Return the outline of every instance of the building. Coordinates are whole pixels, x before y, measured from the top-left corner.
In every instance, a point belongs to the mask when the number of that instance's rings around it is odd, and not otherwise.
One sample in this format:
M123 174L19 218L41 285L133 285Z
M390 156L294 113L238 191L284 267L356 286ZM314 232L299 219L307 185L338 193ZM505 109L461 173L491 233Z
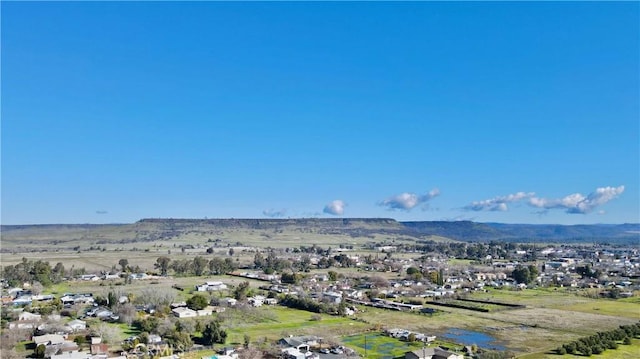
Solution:
M173 314L177 317L180 318L189 318L198 316L197 312L191 309L184 307L180 307L172 309Z
M438 347L433 348L431 347L423 347L425 348L407 352L405 354L405 359L464 359L463 355L448 351Z

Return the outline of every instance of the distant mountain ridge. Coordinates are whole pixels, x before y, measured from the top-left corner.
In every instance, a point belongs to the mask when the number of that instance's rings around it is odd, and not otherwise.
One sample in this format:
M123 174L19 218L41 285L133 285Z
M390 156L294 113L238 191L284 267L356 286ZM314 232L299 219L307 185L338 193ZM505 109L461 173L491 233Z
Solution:
M438 236L460 241L489 241L534 242L599 242L640 244L640 223L624 224L556 225L548 224L521 224L483 223L468 221L410 221L402 222L389 218L299 218L279 219L271 218L237 219L196 219L148 218L129 224L53 224L31 225L0 225L3 240L17 240L35 237L45 237L53 233L68 233L70 238L91 237L98 233L103 237L113 238L123 236L144 240L173 237L176 233L202 232L214 229L241 229L258 230L292 228L303 228L314 229L323 234L344 234L354 236L370 236L374 234L398 235L423 239L428 236Z
M520 242L543 241L555 242L568 241L600 241L627 242L631 243L640 241L640 223L630 224L600 224L578 225L529 224L480 223L468 221L451 222L441 221L420 221L418 222L400 222L406 227L422 234L437 235L463 241L487 241L494 240Z

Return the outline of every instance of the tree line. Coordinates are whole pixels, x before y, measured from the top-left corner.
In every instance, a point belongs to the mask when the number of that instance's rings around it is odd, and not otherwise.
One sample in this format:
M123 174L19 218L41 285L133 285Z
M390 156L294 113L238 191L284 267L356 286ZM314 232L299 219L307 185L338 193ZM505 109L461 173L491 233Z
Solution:
M556 353L560 355L569 354L588 356L595 354L600 354L609 349L617 349L619 340L626 345L631 345L631 338L640 337L640 323L630 325L622 325L616 329L604 332L599 332L588 337L581 338L577 340L561 346L556 349Z

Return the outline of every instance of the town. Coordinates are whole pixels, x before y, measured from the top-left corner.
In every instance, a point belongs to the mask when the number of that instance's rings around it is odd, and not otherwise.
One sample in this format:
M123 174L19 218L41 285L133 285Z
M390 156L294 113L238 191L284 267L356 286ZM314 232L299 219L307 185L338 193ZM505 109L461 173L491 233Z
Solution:
M618 337L619 348L637 342L640 316L637 307L640 288L640 250L634 245L529 244L502 242L371 241L356 245L279 247L260 247L209 239L199 244L184 244L175 249L182 255L158 255L150 267L142 267L127 258L125 252L114 252L121 257L107 270L65 267L65 263L23 258L19 263L2 267L2 358L31 357L53 359L154 358L281 358L304 359L361 357L380 358L507 358L531 351L561 351L578 336L575 332L548 343L538 343L524 350L515 345L505 326L496 331L442 326L442 321L475 318L487 321L494 316L532 332L547 324L536 319L530 322L517 316L526 312L545 313L543 306L536 303L538 296L560 301L551 311L559 312L564 300L592 305L620 306L622 312L605 312L597 332L624 327L632 334ZM472 334L471 341L455 334L458 329Z

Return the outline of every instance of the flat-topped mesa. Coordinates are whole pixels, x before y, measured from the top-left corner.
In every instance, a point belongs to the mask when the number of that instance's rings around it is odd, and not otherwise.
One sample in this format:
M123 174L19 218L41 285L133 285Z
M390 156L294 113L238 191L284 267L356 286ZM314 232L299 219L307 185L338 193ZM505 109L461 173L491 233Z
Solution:
M170 225L175 227L192 226L210 226L224 228L271 228L291 226L300 227L342 228L347 227L368 227L372 226L381 227L401 228L403 226L394 219L388 218L289 218L285 219L267 218L249 218L237 219L233 218L219 219L201 219L167 218L145 218L135 223L142 224L159 224Z

